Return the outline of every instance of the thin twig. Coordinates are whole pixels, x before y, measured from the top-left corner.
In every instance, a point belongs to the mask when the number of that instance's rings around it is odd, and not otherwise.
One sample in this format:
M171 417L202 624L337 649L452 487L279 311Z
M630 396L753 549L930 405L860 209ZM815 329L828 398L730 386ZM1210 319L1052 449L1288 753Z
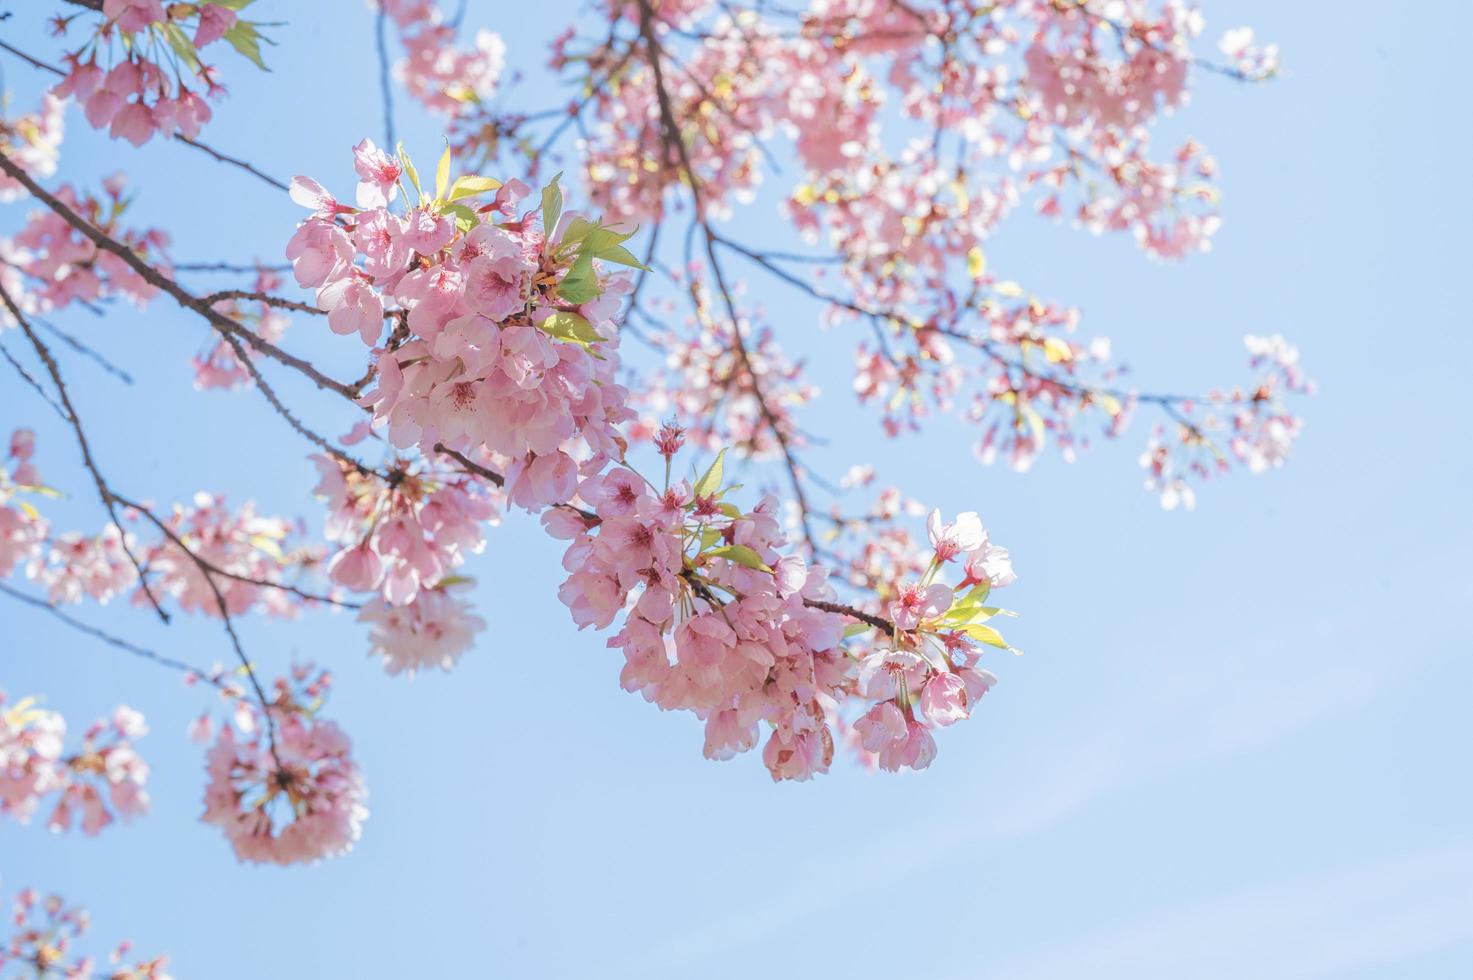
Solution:
M162 666L194 676L222 690L229 689L225 683L184 661L161 654L123 639L75 618L49 601L24 593L0 581L0 592L16 600L44 611L71 627L106 644Z
M138 574L140 587L163 622L168 623L170 619L147 581L147 573L133 551L116 508L117 498L109 486L93 456L90 445L79 415L72 402L58 366L49 349L37 335L24 314L5 288L0 285L0 299L26 335L51 378L68 422L73 430L82 454L84 466L92 477L100 499L110 516L113 525L118 532L120 546Z

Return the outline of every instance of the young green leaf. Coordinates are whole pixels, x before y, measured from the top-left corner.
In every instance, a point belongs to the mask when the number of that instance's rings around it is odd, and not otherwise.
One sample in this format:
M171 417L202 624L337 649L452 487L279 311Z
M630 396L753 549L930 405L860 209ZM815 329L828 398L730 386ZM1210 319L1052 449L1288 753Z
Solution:
M263 71L269 71L262 58L259 42L274 43L259 34L253 23L239 20L222 36L239 53L253 62Z
M972 624L962 628L962 632L972 639L988 645L1003 649L1011 649L1008 643L996 629L982 624Z
M404 174L408 177L419 198L424 199L417 171L404 148L402 141L397 145L397 154L401 162Z
M874 628L871 624L863 622L855 622L846 626L843 632L843 637L847 639L860 635Z
M984 601L990 593L991 587L990 582L985 581L976 585L961 598L960 604L969 605L978 605Z
M556 296L571 303L579 304L591 301L599 295L598 279L592 264L592 257L584 250L578 256L557 286Z
M693 497L709 497L713 495L720 489L723 476L724 460L726 450L724 447L719 453L711 465L692 488Z
M597 228L595 224L581 217L577 217L570 221L559 242L559 247L563 248L583 242L588 235Z
M466 205L450 203L445 203L440 206L441 212L455 215L457 227L464 233L479 224L479 214Z
M550 183L542 190L541 199L541 210L543 221L544 233L549 236L553 233L561 216L563 208L563 197L559 184L561 172L553 177Z
M616 244L609 247L597 254L596 258L643 271L649 271L647 267L625 248L621 245Z
M502 186L502 182L493 178L478 176L463 175L457 178L450 187L448 199L452 201L498 189Z
M757 552L747 546L739 545L729 545L707 552L706 556L714 558L725 558L735 563L751 569L768 572L773 570L763 562Z
M196 50L193 44L177 24L170 22L164 26L163 31L166 40L171 48L190 70L198 72L199 64Z
M446 194L449 187L449 176L451 161L451 150L447 138L445 148L438 162L436 173L436 181L435 200L446 200Z
M537 326L554 339L577 343L585 347L606 339L598 335L587 319L576 313L568 311L559 311L550 315Z

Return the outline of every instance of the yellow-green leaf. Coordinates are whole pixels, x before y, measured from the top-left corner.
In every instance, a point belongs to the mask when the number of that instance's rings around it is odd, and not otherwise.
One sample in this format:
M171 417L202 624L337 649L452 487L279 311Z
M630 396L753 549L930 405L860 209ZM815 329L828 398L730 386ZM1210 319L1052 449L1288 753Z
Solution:
M711 465L695 484L692 491L695 497L711 497L720 489L723 476L725 447L719 453Z
M973 640L1002 649L1011 649L1007 642L995 628L981 624L973 624L962 627L961 631Z
M717 558L724 558L745 567L760 571L771 572L771 568L762 561L760 555L749 547L741 545L728 545L706 553L708 557Z
M561 172L553 177L550 183L542 190L541 201L541 211L543 219L544 232L547 236L551 236L561 216L563 205L563 197L559 184Z
M491 191L497 190L502 186L502 182L493 178L478 176L464 175L457 178L450 188L448 199L454 201L464 197L472 196Z
M438 163L436 173L436 182L435 199L440 200L445 200L447 191L449 187L449 176L451 161L451 150L447 139L446 144Z
M417 171L405 150L402 141L397 144L397 154L400 160L405 174L421 200L424 198Z
M585 347L605 339L597 333L587 319L579 314L568 311L557 311L537 325L545 332L556 339L580 344Z

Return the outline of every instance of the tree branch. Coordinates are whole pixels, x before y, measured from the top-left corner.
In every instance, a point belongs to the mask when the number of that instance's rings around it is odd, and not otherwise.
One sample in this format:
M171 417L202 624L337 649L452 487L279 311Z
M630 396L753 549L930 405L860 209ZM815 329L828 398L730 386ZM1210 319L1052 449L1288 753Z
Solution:
M143 260L131 249L102 232L38 184L4 152L0 152L0 170L22 185L34 196L99 247L119 257L144 280L174 298L178 304L200 315L223 335L233 335L267 356L298 371L310 379L320 388L331 390L352 401L354 396L348 386L324 374L308 362L284 351L211 308L208 303L185 290L176 282Z

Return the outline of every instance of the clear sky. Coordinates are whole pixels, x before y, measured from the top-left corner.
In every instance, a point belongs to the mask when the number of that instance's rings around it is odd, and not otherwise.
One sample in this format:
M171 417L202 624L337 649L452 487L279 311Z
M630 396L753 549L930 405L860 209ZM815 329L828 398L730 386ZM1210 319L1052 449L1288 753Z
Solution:
M1144 426L1071 465L1047 456L1025 477L974 463L954 424L897 444L860 420L848 391L849 339L820 336L814 310L774 284L753 280L793 350L811 353L824 396L803 421L834 439L815 459L832 474L859 458L945 512L975 509L1014 556L1021 580L1005 597L1023 615L1008 634L1028 655L990 663L1002 681L973 720L941 734L938 763L924 773L871 777L849 762L814 783L773 785L757 758L705 762L696 720L662 713L618 688L619 656L596 634L575 632L555 596L560 549L525 515L509 518L470 567L488 629L454 674L392 679L365 658L364 631L344 615L242 625L248 650L270 666L312 657L339 676L329 712L350 731L370 785L372 815L353 854L303 870L237 866L218 830L200 824L203 754L183 733L206 701L171 675L102 647L15 603L0 604L0 686L16 696L37 692L79 726L124 700L148 715L153 814L92 839L0 823L0 886L55 889L92 910L98 941L129 935L142 951L169 950L180 978L336 977L779 978L1436 978L1473 975L1473 789L1468 781L1473 679L1466 371L1473 352L1467 309L1469 128L1456 110L1473 8L1446 0L1390 17L1382 4L1207 2L1210 35L1247 23L1284 47L1285 76L1260 88L1203 75L1192 105L1166 127L1202 139L1221 163L1225 222L1212 253L1172 266L1151 263L1130 245L1022 216L988 244L992 267L1039 293L1082 306L1085 334L1107 334L1144 388L1199 389L1243 376L1242 334L1285 332L1321 386L1291 465L1263 478L1236 475L1204 489L1196 513L1164 513L1140 485ZM74 356L64 363L107 470L126 493L166 501L214 488L317 522L308 449L253 394L193 394L188 358L208 342L200 322L159 301L145 313L71 314L63 322L137 373L129 388ZM264 76L229 58L231 93L205 137L279 175L304 173L349 191L352 143L381 131L371 19L360 0L260 1L258 19L287 21ZM71 114L61 173L87 182L124 167L138 195L133 220L171 230L176 260L276 260L302 211L271 189L176 145L128 146L99 138ZM100 527L72 442L27 390L0 374L0 428L35 426L43 474L73 495L50 510L56 526ZM468 20L506 34L533 109L558 102L535 66L573 5L557 0L535 6L472 1ZM129 609L81 607L79 616L201 665L229 656L217 623L184 618L168 629ZM285 343L350 372L362 350L299 318ZM38 3L14 5L0 37L50 55ZM399 100L399 128L417 157L438 153L437 125ZM26 107L44 80L7 57L4 81ZM757 206L738 221L749 241L774 224ZM316 419L343 432L348 418L335 408ZM13 230L25 207L7 205L0 223ZM286 382L284 395L311 404L311 390Z

